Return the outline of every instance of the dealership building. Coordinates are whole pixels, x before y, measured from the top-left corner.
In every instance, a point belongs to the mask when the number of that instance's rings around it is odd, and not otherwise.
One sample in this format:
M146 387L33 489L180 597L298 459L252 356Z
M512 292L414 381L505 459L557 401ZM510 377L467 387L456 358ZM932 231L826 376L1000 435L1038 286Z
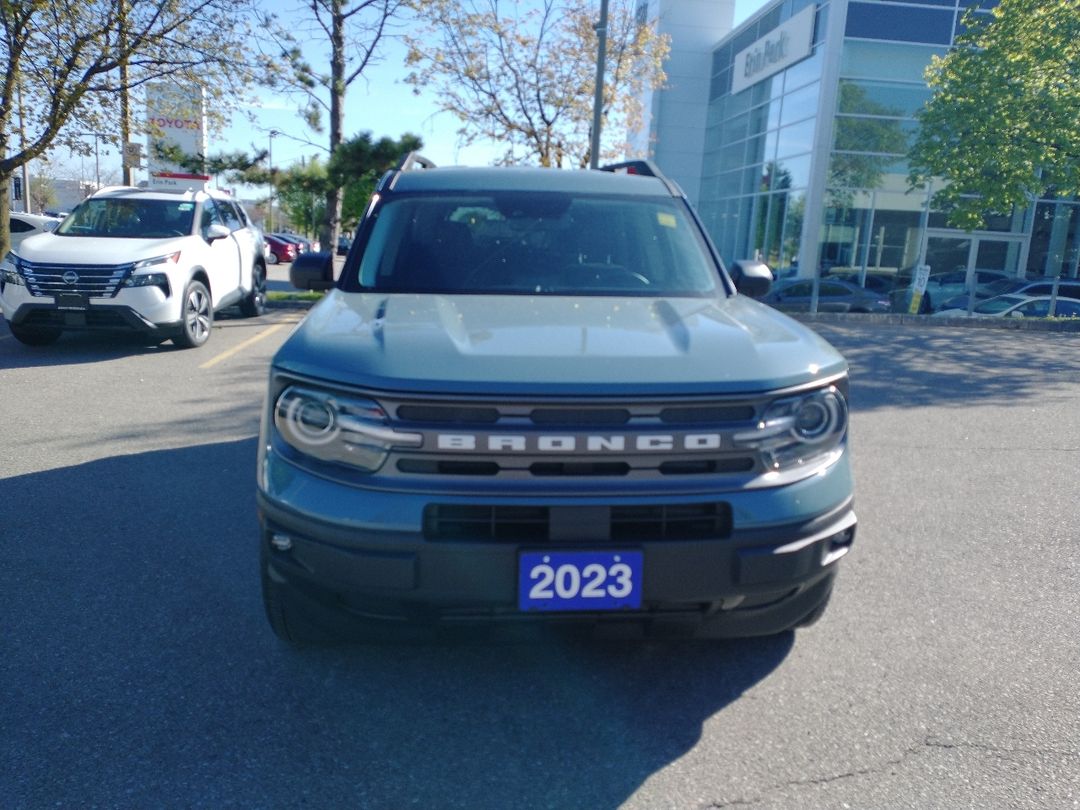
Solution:
M928 209L929 189L909 189L905 153L916 128L915 113L931 95L923 75L933 56L945 54L964 27L964 14L987 15L995 0L774 0L732 30L732 0L650 0L639 7L639 17L657 20L660 31L671 36L668 86L646 98L646 124L632 147L648 151L662 169L684 186L726 262L758 256L779 273L813 278L819 271L855 274L909 274L924 252L932 271L994 270L1018 277L1077 276L1080 213L1073 201L1046 199L1006 216L987 217L981 229L969 233L949 228L942 214Z

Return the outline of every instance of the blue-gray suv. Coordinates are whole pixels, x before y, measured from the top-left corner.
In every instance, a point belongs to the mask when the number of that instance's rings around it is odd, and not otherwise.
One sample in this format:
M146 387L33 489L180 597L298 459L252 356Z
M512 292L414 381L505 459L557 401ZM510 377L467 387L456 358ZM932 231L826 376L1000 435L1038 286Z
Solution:
M298 643L348 636L371 638L460 624L571 622L622 632L723 637L771 634L810 624L823 614L840 560L852 547L856 525L848 441L847 363L810 329L752 299L767 292L771 276L765 266L738 262L728 273L680 189L644 160L593 171L505 168L438 168L412 154L379 183L336 282L330 254L298 257L290 276L298 287L331 289L273 358L257 463L262 575L266 613L277 636Z

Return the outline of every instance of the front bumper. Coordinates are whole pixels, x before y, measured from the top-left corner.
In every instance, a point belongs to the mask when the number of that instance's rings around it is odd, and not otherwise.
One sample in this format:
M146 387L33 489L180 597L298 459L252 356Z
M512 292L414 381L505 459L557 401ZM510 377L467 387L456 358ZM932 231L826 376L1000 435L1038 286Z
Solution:
M801 619L831 586L838 562L853 545L856 524L847 455L820 475L778 489L710 494L710 498L731 504L731 531L722 537L685 540L603 541L542 539L536 542L430 538L425 534L424 511L431 503L544 506L571 509L600 505L689 503L702 500L701 494L639 498L614 497L507 499L366 490L321 479L299 470L270 451L264 461L264 475L258 496L263 552L269 576L320 603L367 620L432 623L592 620L613 621L640 620L743 625L747 636L778 631ZM641 550L644 556L641 611L543 614L523 613L518 608L518 558L521 551L546 550Z
M179 298L175 295L167 296L156 286L121 290L114 298L85 298L76 306L66 306L54 296L31 296L25 287L6 284L0 294L0 304L9 323L29 329L73 331L115 331L168 337L178 333L182 327Z

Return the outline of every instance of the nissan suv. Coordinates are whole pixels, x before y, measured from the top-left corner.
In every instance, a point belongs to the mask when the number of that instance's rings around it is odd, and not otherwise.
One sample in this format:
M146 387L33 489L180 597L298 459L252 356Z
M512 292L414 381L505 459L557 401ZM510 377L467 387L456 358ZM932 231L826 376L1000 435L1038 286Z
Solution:
M235 304L246 317L261 315L265 308L266 273L261 234L252 224L242 206L225 193L211 190L157 191L110 186L81 202L53 232L29 237L5 255L0 266L0 307L14 337L27 345L53 344L64 331L115 330L137 333L154 343L171 338L174 344L187 348L201 346L210 336L215 312Z
M728 273L680 189L645 160L594 171L505 168L437 168L414 154L380 181L336 282L331 254L299 256L290 272L295 287L331 288L272 359L257 465L262 587L268 623L278 636L292 642L393 635L460 624L573 622L621 633L721 637L771 634L811 624L825 611L840 560L852 547L856 525L848 444L848 368L843 358L815 332L750 297L766 293L772 276L763 264L736 263Z

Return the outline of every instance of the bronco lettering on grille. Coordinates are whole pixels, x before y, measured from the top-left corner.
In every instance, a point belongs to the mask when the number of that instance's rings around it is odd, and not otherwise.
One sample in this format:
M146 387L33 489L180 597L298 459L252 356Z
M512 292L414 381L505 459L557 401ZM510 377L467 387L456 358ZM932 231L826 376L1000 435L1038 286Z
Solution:
M543 435L537 436L510 434L477 435L473 434L437 434L437 448L441 450L458 451L548 453L586 452L591 453L681 451L715 451L723 446L722 434L717 433L701 433L697 434L645 434L633 436L619 435Z

